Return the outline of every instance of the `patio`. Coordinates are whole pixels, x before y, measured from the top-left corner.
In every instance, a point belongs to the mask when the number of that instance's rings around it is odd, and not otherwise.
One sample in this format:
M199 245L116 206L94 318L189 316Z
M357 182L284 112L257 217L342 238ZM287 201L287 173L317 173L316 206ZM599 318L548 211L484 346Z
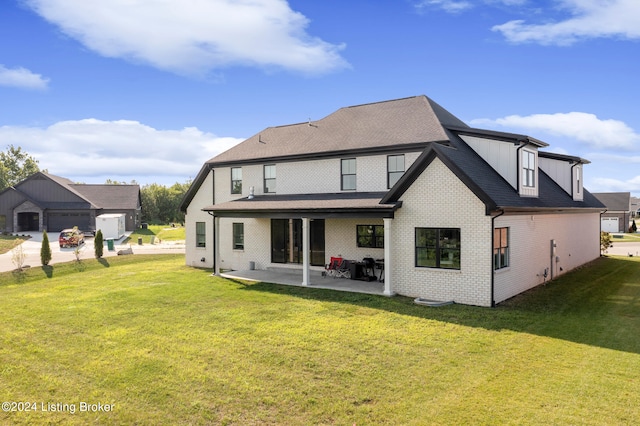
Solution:
M321 271L317 271L311 270L309 276L309 287L341 291L379 295L384 295L384 283L376 281L364 281L340 278L323 277ZM220 274L222 277L235 279L264 282L286 285L290 285L302 287L303 274L301 269L275 268L270 268L266 270L254 270L228 271Z

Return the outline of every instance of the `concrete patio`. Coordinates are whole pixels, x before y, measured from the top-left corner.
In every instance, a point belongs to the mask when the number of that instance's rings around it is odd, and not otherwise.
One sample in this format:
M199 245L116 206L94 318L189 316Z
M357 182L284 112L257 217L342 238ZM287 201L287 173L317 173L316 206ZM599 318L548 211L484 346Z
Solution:
M383 295L384 287L384 283L377 281L365 281L328 277L330 276L323 277L321 271L314 271L310 271L309 280L310 284L307 288L317 288L358 293L363 293L377 295ZM274 268L270 268L266 270L254 270L228 271L220 274L225 278L265 282L286 285L290 285L302 287L303 274L301 269Z

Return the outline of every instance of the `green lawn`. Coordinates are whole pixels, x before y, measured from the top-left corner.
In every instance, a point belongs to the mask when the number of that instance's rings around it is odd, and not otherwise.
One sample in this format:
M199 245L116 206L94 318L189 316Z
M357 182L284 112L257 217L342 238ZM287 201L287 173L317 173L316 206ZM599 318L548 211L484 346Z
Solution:
M256 283L252 284L212 277L210 271L188 268L180 255L145 256L137 255L63 264L0 275L0 400L35 403L36 411L0 413L0 424L275 424L298 425L321 424L357 425L374 424L518 424L637 424L640 411L640 258L608 257L491 309L456 305L435 308L413 305L412 300ZM113 404L111 412L79 412L82 403ZM66 411L51 412L52 405Z
M618 235L622 235L622 238L613 237L611 242L640 242L640 233L626 233L624 234L616 234Z
M177 226L173 227L169 225L148 225L147 229L139 228L132 233L126 242L138 243L138 238L142 238L143 244L150 244L153 236L157 244L158 240L167 241L185 241L185 228L182 226Z

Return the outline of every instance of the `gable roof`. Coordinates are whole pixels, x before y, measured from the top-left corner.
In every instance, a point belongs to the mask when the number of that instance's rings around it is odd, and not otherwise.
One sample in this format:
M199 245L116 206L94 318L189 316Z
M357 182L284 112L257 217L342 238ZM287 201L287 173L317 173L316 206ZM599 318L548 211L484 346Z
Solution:
M630 198L631 200L630 192L609 192L607 193L594 193L593 195L601 202L605 205L608 210L613 211L617 211L626 212L630 211Z
M66 178L58 176L45 172L37 172L14 186L13 189L19 192L37 205L42 208L57 209L84 209L88 208L93 209L136 209L140 204L140 189L139 185L77 184ZM78 197L78 201L72 202L44 201L35 199L19 189L27 180L37 180L39 179L45 179L53 182Z

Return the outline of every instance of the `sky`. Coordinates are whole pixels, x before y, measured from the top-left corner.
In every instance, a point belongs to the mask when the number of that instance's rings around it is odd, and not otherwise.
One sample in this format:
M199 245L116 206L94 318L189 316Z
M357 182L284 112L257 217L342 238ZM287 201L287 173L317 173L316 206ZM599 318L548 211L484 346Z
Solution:
M549 143L548 151L578 156L591 161L584 169L585 187L592 192L629 192L640 198L640 0L177 0L3 0L0 5L0 150L19 146L38 161L41 169L82 183L127 182L169 185L194 180L204 162L267 127L318 120L343 107L420 95L428 96L472 127L525 134Z

